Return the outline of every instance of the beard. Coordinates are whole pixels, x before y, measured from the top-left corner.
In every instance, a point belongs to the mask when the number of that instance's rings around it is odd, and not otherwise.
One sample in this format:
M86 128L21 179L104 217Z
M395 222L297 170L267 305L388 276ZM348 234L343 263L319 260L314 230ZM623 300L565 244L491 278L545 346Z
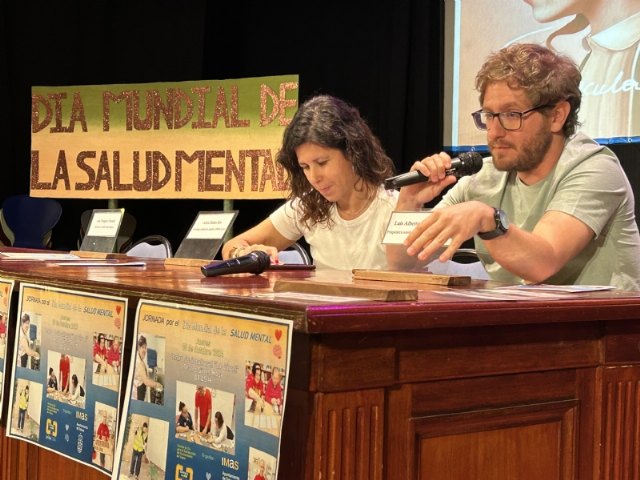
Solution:
M501 171L509 171L514 170L518 172L528 172L534 170L542 162L550 147L552 142L552 133L546 130L541 129L518 149L512 143L503 141L497 141L489 143L489 149L492 155L494 167ZM506 152L499 151L494 154L493 146L509 147L513 150ZM515 158L510 158L507 156L515 151Z

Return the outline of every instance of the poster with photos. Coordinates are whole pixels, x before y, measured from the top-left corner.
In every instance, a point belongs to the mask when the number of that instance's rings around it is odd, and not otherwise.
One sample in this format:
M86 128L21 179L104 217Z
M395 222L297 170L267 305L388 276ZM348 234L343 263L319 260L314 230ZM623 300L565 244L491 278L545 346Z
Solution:
M31 442L108 474L112 471L118 420L123 337L126 330L127 299L123 298L25 283L20 285L18 308L13 329L16 333L7 423L7 436Z
M195 306L143 300L138 305L134 326L135 337L118 439L117 454L112 479L179 479L184 480L207 479L248 479L261 478L275 480L277 475L282 419L285 408L293 321L230 311L224 311Z
M3 407L5 399L3 398L5 370L5 363L7 354L8 336L9 333L8 324L10 316L11 298L14 286L14 281L8 279L0 278L0 422L2 418Z

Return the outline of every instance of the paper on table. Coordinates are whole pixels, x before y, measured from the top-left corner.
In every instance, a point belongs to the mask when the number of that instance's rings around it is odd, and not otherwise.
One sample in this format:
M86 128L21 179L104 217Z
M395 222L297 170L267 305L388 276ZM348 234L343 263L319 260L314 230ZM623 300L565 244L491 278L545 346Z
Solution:
M452 290L435 290L432 292L439 295L461 297L476 300L499 301L511 301L522 300L523 298L516 295L511 295L507 293L494 292L488 289L472 289L456 290L450 289ZM535 299L536 297L531 296L530 299Z
M530 285L516 285L499 288L503 289L524 290L537 291L563 293L576 293L612 290L616 288L608 285L560 285L538 284L532 284Z
M615 287L607 286L565 285L515 285L492 288L457 290L452 289L433 292L444 295L465 297L480 300L505 300L509 301L522 300L551 299L565 299L573 297L577 294L598 291L612 290Z
M284 292L277 292L261 294L256 294L255 297L271 298L283 300L292 299L290 300L313 301L317 301L330 303L357 302L367 301L368 299L364 297L353 297L329 295L305 293L291 292L282 291Z
M85 266L92 267L96 266L101 267L129 267L146 266L146 262L139 261L125 262L120 262L112 260L96 261L88 261L69 261L57 262L56 265L61 266Z
M30 252L0 252L0 259L5 260L66 260L70 261L81 259L78 256L67 253L52 253Z

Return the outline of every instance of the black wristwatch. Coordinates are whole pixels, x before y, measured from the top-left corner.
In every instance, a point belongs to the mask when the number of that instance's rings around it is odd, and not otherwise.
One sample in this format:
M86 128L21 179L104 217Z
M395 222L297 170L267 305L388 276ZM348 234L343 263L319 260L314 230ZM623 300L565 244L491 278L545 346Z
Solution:
M508 230L509 226L509 221L505 212L502 210L494 207L494 218L496 225L496 229L492 231L478 233L479 238L486 240L490 240L505 234Z

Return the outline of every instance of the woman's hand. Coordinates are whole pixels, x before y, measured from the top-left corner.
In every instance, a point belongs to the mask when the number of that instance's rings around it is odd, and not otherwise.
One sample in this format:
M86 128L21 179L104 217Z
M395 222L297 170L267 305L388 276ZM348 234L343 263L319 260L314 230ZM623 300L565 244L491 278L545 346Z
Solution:
M252 252L257 251L261 251L266 253L270 256L272 264L279 264L278 255L278 249L272 246L260 244L254 244L250 245L242 246L232 249L232 254L230 258L235 258L246 255Z

